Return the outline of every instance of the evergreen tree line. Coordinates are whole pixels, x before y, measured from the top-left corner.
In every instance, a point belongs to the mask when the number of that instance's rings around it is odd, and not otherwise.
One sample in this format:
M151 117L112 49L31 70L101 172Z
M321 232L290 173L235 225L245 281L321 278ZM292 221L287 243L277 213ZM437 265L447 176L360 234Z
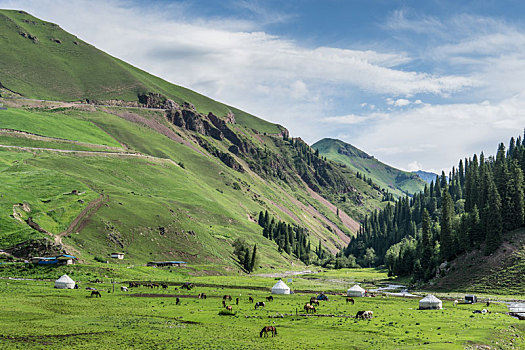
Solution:
M268 211L262 212L262 210L259 214L258 224L263 228L263 236L277 243L279 252L285 251L289 255L295 255L296 257L307 265L311 263L310 251L311 252L310 242L307 238L304 228L297 226L292 226L282 221L276 222L274 218L269 216ZM322 247L319 254L317 250L316 255L323 254Z
M444 172L420 193L415 194L413 198L405 197L392 204L388 203L383 210L373 212L365 218L356 237L352 239L345 251L345 256L354 255L359 260L364 258L368 248L373 248L377 255L374 265L385 264L392 275L412 275L415 280L428 280L434 276L440 263L454 259L458 254L483 247L485 255L493 253L502 243L502 234L524 226L524 198L525 142L519 137L511 140L507 151L504 144L499 145L496 157L485 158L483 153L464 160L460 160L458 167L454 167L447 178Z
M257 265L258 260L257 251L257 247L255 243L252 250L243 238L237 238L233 243L234 251L234 255L238 257L239 263L244 267L245 271L249 273L253 271Z

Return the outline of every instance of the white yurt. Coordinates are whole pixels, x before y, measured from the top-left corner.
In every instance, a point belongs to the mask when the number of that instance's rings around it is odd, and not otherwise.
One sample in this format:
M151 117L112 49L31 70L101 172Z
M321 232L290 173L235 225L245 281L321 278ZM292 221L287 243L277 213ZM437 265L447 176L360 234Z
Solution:
M430 294L425 297L419 301L419 309L422 310L438 309L442 309L442 301L433 295Z
M347 296L354 297L362 297L364 296L366 291L361 287L358 285L354 285L354 286L348 289L347 292Z
M290 294L290 288L281 280L279 280L272 288L272 294Z
M75 285L76 284L74 280L72 280L68 275L64 275L55 281L55 286L53 287L60 289L74 289Z

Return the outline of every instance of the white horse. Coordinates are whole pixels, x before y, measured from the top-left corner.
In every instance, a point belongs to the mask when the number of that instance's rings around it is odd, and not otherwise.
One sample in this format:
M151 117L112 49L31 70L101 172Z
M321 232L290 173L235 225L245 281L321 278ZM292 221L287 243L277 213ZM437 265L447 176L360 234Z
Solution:
M454 306L458 306L457 305L459 301L457 299L453 301Z

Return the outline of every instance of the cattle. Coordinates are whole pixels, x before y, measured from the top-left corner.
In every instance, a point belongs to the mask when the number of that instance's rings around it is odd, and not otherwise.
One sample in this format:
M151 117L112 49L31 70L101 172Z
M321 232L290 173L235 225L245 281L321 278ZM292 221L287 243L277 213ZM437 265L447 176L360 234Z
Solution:
M231 312L233 308L231 308L233 307L229 305L225 307L227 308L226 309Z
M252 303L254 302L253 296L252 298L250 295L249 300L249 302Z
M207 297L205 293L199 293L198 296L199 299L206 299Z
M456 306L457 306L457 305L459 302L457 299L453 301L453 305Z
M124 292L128 292L128 288L124 286L121 286L121 291Z
M167 289L168 287L168 285L166 284L161 284L161 285L163 289Z
M224 295L223 298L223 300L230 300L231 301L232 300L232 296L230 295Z
M265 303L263 302L256 302L255 305L255 309L257 309L259 307L265 307Z
M318 306L320 305L319 301L318 300L314 300L310 302L311 305L315 305L314 304Z

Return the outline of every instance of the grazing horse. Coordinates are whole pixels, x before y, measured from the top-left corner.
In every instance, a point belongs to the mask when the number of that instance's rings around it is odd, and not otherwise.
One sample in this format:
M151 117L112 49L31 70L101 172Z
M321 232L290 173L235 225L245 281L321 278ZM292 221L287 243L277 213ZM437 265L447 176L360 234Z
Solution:
M231 311L233 310L232 306L228 305L227 307L226 305L226 310Z
M358 319L371 319L373 316L373 312L371 311L358 311L355 318Z
M180 304L180 300L177 296L176 301L176 305L179 305Z
M304 309L308 314L311 310L313 314L314 313L316 312L316 308L312 305L308 303L304 306Z
M346 303L349 303L350 302L353 306L355 302L353 298L348 297L347 299L346 297Z
M249 302L252 303L254 302L253 296L252 298L250 295L249 300Z
M239 298L236 298L236 305L240 304L239 303Z
M255 305L255 309L257 309L259 307L265 307L265 303L263 302L256 302Z
M456 306L457 306L457 305L459 302L457 299L453 301L453 305Z
M232 298L231 295L224 295L223 298L223 300L230 300L231 302Z
M273 301L273 296L270 296L266 297L266 300L269 301Z
M272 337L273 337L277 335L277 332L276 327L272 326L264 326L260 333L260 337L262 337L264 332L265 337L268 337L268 333L269 331L272 335Z
M97 297L101 297L101 293L98 291L92 291L91 293L91 297L95 296L97 299Z

